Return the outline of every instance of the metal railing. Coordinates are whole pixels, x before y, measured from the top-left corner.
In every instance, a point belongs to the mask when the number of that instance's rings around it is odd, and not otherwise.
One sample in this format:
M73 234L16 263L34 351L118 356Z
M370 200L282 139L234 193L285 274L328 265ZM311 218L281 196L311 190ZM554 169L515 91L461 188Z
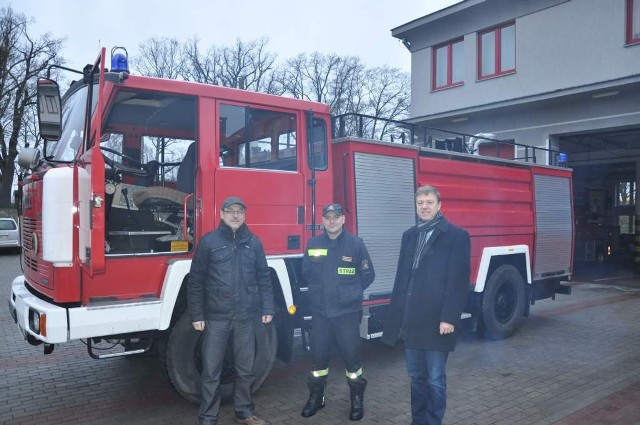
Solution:
M353 137L383 141L393 143L408 144L435 149L500 158L504 159L535 163L541 162L555 166L566 166L566 161L560 151L517 143L509 140L500 140L489 134L483 134L471 135L432 127L376 117L362 114L348 113L332 117L332 134L333 138Z

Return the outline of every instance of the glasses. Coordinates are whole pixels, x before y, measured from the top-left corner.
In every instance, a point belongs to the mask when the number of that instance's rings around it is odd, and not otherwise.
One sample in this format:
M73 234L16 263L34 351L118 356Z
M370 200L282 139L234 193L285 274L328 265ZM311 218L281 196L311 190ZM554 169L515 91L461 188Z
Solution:
M224 213L235 216L241 216L245 214L245 210L243 209L227 209L222 211L224 212Z

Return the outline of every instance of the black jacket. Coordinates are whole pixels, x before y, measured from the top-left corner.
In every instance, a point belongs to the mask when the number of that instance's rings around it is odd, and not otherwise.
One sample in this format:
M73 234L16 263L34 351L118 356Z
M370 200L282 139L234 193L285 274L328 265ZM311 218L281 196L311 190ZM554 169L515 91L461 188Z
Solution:
M192 261L188 284L188 308L191 321L230 319L244 320L259 315L274 315L274 302L269 269L261 241L249 231L248 227L244 224L235 232L222 221L217 229L205 235L199 242Z
M434 230L424 250L415 275L414 284L409 295L408 287L412 272L412 267L418 233L415 226L404 232L403 236L391 303L384 326L382 342L393 346L400 335L404 314L408 315L403 334L405 347L434 351L451 351L455 349L461 314L465 304L470 283L470 239L467 231L452 224L443 218ZM455 332L445 335L439 335L439 322L446 322L455 325Z
M308 296L312 313L319 314L329 318L337 317L344 314L362 310L363 292L373 281L375 277L374 268L365 245L362 239L343 230L335 240L331 239L324 233L309 240L303 259L302 272L303 279L308 283Z

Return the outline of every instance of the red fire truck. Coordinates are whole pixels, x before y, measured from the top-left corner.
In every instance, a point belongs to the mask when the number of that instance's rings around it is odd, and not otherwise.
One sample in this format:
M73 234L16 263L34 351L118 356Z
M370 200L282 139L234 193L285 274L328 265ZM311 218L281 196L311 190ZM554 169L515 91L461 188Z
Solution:
M14 318L29 344L42 344L46 355L58 344L81 339L92 357L100 359L156 352L179 394L194 402L200 397L200 339L185 313L185 291L193 250L202 236L218 225L221 201L230 195L239 196L248 204L246 222L263 241L268 258L277 305L274 325L259 327L256 362L257 386L267 377L276 356L290 360L294 338L298 331L306 347L310 325L306 285L300 278L301 257L307 240L321 230L321 206L334 201L345 206L346 228L364 238L376 269L376 280L365 292L361 334L363 338L379 337L392 290L402 231L415 224L414 190L420 185L433 184L443 193L443 212L451 221L467 229L471 234L472 274L466 312L472 326L491 338L506 338L516 330L535 301L569 291L560 283L572 274L573 236L571 170L534 164L545 157L555 161L555 153L502 141L495 146L503 151L491 156L470 152L479 141L466 135L359 115L331 117L327 105L307 101L197 83L130 75L122 51L112 51L112 70L105 70L105 49L93 66L86 66L79 81L74 82L61 100L58 83L46 77L38 81L40 133L46 141L43 151L23 149L18 160L24 171L21 186L22 275L14 279L9 304ZM230 392L234 368L227 367L223 375L223 392Z

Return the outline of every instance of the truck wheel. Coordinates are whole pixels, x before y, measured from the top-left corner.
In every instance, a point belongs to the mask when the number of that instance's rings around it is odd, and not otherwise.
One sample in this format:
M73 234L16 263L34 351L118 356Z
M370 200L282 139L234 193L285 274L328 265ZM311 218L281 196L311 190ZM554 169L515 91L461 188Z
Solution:
M510 337L520 325L524 317L525 305L525 290L523 278L519 271L513 265L505 264L497 268L490 277L485 288L482 304L482 328L485 337L496 340Z
M179 394L191 403L199 404L201 392L201 372L202 368L201 347L201 333L194 330L188 315L185 310L180 316L170 330L161 349L161 361L164 365L169 378L173 386ZM256 327L256 354L254 366L255 378L253 391L257 390L266 378L274 363L277 347L277 337L275 327L271 324L265 325L260 322ZM220 392L222 403L229 403L232 399L235 373L231 343L226 351L221 377Z

